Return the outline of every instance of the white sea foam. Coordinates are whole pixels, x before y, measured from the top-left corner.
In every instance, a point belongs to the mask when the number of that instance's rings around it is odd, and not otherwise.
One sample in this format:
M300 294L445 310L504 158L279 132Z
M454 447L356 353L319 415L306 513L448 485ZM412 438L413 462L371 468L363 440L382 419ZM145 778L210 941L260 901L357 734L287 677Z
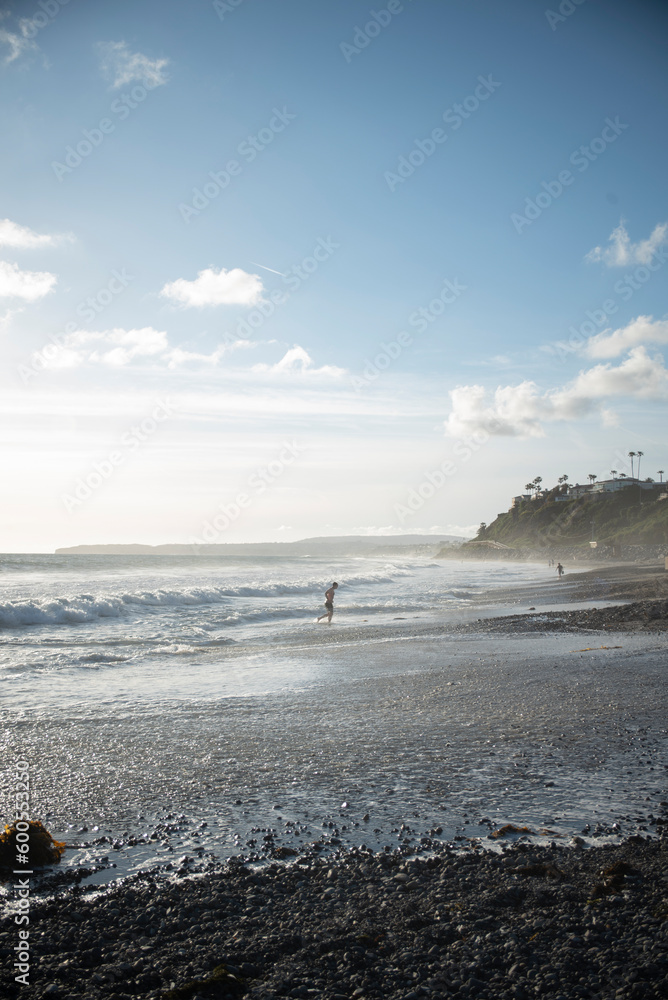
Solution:
M78 663L123 663L128 661L131 657L119 655L101 653L97 652L84 655L78 658Z
M179 608L218 604L238 598L282 598L301 595L312 595L323 587L322 579L268 579L264 581L255 580L234 586L192 587L177 589L140 590L104 595L81 594L70 597L38 598L22 601L16 600L0 603L0 628L12 629L35 625L69 625L94 622L106 618L118 618L140 608ZM393 576L404 577L412 575L410 571L395 567L388 567L392 573L353 574L343 579L341 586L360 587L393 583Z
M63 598L52 600L11 601L0 605L0 628L17 628L22 626L52 624L75 624L94 621L104 618L114 618L120 616L122 609L122 601L117 598L98 599L81 596L73 599Z

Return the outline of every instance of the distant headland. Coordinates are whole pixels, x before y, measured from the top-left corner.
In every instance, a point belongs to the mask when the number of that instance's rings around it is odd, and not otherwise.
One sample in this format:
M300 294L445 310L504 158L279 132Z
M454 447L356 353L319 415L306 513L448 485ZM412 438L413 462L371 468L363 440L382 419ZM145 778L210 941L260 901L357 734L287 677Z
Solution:
M54 552L59 555L132 555L233 556L275 556L279 557L313 555L353 555L432 554L444 547L457 546L465 541L464 537L444 534L438 535L411 534L407 535L359 536L322 536L287 542L230 543L208 544L168 544L158 545L132 544L104 544L82 545L57 548Z

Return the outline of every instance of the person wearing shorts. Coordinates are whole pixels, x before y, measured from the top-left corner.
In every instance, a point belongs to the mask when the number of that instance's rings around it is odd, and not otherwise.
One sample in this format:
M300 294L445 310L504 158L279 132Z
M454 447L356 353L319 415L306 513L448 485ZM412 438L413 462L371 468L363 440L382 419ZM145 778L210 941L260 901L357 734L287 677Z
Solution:
M331 624L334 608L333 602L335 590L339 587L337 582L333 582L330 588L325 593L325 606L326 610L325 614L321 615L317 620L319 622L325 618L327 618L328 624Z

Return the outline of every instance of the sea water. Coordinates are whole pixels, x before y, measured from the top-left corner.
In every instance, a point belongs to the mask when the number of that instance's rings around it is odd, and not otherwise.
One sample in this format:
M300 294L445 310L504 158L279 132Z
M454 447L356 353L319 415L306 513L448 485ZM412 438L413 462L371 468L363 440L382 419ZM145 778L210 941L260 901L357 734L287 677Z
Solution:
M480 616L480 592L526 584L543 588L551 572L544 566L373 557L227 558L172 556L13 555L0 558L0 679L2 690L3 813L10 820L12 761L24 758L31 768L31 813L68 842L85 844L67 854L66 864L102 867L101 879L151 865L175 866L179 851L194 859L260 854L264 838L298 847L329 837L327 850L363 842L376 849L432 837L481 837L508 821L567 838L589 824L606 834L640 829L662 794L665 725L661 728L661 665L643 637L624 636L620 651L587 649L591 644L572 634L487 637L442 629ZM332 625L315 623L331 580L339 582Z
M338 626L369 623L379 626L395 620L454 619L471 604L471 599L484 588L545 576L543 567L438 563L424 559L343 558L333 564L320 558L215 558L179 556L0 555L0 679L4 682L4 707L27 712L57 713L61 709L104 702L113 708L145 700L191 699L282 690L304 680L271 665L255 671L249 666L254 654L269 646L276 651L288 643L321 641L324 635L313 632L314 619L323 612L324 592L336 573L337 583L332 639Z

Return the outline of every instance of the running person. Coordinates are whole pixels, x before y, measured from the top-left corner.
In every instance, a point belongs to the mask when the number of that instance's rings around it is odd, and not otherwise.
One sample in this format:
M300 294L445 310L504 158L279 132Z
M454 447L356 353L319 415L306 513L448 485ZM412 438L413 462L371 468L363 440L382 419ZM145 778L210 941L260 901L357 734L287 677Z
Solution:
M330 588L325 593L325 601L326 613L317 618L318 622L327 617L328 624L331 624L334 608L333 602L335 590L339 587L337 582L333 582Z

